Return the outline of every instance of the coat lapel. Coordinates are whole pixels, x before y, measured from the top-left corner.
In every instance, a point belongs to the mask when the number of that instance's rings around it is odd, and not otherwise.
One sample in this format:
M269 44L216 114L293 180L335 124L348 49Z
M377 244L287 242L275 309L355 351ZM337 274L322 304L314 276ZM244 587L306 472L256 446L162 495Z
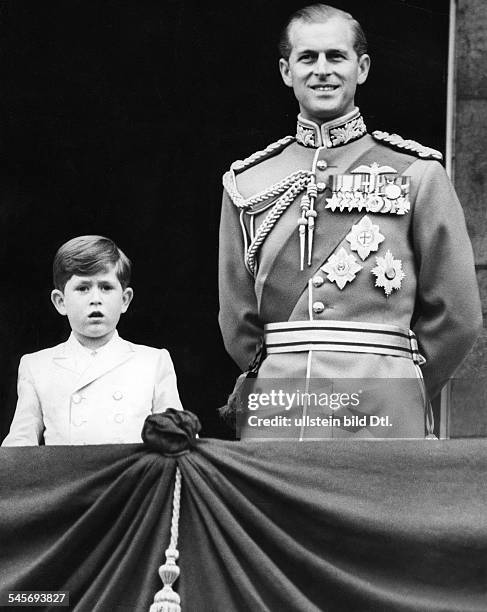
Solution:
M81 375L76 384L76 391L86 386L132 358L136 354L130 343L122 339L118 336L112 341L97 355L93 359L90 365Z
M56 347L56 352L52 358L54 363L58 366L79 375L79 371L77 367L75 346L74 344L75 340L71 335L67 342L61 344Z

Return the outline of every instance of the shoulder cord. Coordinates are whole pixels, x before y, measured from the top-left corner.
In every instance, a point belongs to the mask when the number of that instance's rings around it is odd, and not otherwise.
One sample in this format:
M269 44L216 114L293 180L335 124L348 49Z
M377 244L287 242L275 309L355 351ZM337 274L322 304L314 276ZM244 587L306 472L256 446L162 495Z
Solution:
M285 193L281 195L267 215L257 231L255 237L246 251L244 260L246 268L251 274L255 276L256 270L256 255L268 235L280 217L301 191L305 189L310 180L310 173L306 171L305 175L296 180Z
M237 160L232 163L229 171L224 174L223 179L223 185L234 203L239 208L248 208L253 205L262 201L273 195L279 195L282 181L272 186L268 189L247 200L239 193L236 184L236 172L241 172L284 148L296 139L294 136L286 136L286 137L270 144L266 149L256 152L244 160ZM277 193L269 193L272 189Z

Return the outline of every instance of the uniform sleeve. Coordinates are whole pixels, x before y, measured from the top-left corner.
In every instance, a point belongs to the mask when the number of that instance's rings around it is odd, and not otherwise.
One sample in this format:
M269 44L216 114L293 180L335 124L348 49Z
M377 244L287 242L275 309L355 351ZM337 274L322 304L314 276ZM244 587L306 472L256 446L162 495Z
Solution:
M255 354L257 343L263 333L263 327L259 320L253 278L244 266L244 246L238 208L233 204L225 189L223 197L220 228L219 251L219 299L220 303L219 322L224 343L226 350L242 370L246 370Z
M176 375L171 357L166 349L161 349L157 368L152 407L152 413L164 412L168 408L173 408L179 410L183 410L178 391Z
M1 446L38 446L43 437L44 425L41 407L29 366L27 355L21 358L19 367L17 387L18 393L18 400L14 416L9 433L3 442Z
M412 231L418 269L418 279L416 317L413 328L417 336L421 351L427 361L422 368L426 386L431 399L435 396L454 373L473 345L482 327L482 314L471 243L467 231L463 211L452 186L440 163L419 161L412 166L424 167L416 196L413 200L415 202Z

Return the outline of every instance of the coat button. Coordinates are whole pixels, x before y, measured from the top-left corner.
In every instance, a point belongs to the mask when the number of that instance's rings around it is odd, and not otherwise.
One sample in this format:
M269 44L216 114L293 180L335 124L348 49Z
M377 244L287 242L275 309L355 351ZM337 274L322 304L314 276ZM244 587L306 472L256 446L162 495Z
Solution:
M323 312L325 308L323 302L317 301L318 302L314 302L312 308L314 313L319 314Z
M114 417L114 421L119 424L123 423L124 421L124 414L122 413L116 413Z
M326 183L322 182L318 182L316 185L318 193L319 192L321 192L325 191L326 187Z
M318 275L317 275L312 278L312 283L314 287L321 287L324 283L324 279L322 276Z
M121 400L123 397L123 393L120 391L118 390L113 393L113 399L117 400Z
M80 395L76 393L72 395L72 399L73 403L78 404L80 403L82 399L81 395Z
M76 416L72 417L72 423L75 427L79 427L83 425L86 421L83 416Z
M319 160L317 163L317 169L322 170L320 171L326 170L327 166L328 166L326 161L324 160Z

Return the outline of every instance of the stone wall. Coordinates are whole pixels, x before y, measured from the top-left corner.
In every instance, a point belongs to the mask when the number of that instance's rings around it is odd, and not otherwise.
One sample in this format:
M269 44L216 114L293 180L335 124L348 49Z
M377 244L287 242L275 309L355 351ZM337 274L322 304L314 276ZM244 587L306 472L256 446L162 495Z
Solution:
M483 0L458 0L456 30L456 97L454 157L453 164L455 186L464 208L469 231L473 245L484 316L484 332L457 374L458 381L452 382L450 431L451 437L474 436L487 436L487 331L485 327L487 316L487 34L487 2Z

